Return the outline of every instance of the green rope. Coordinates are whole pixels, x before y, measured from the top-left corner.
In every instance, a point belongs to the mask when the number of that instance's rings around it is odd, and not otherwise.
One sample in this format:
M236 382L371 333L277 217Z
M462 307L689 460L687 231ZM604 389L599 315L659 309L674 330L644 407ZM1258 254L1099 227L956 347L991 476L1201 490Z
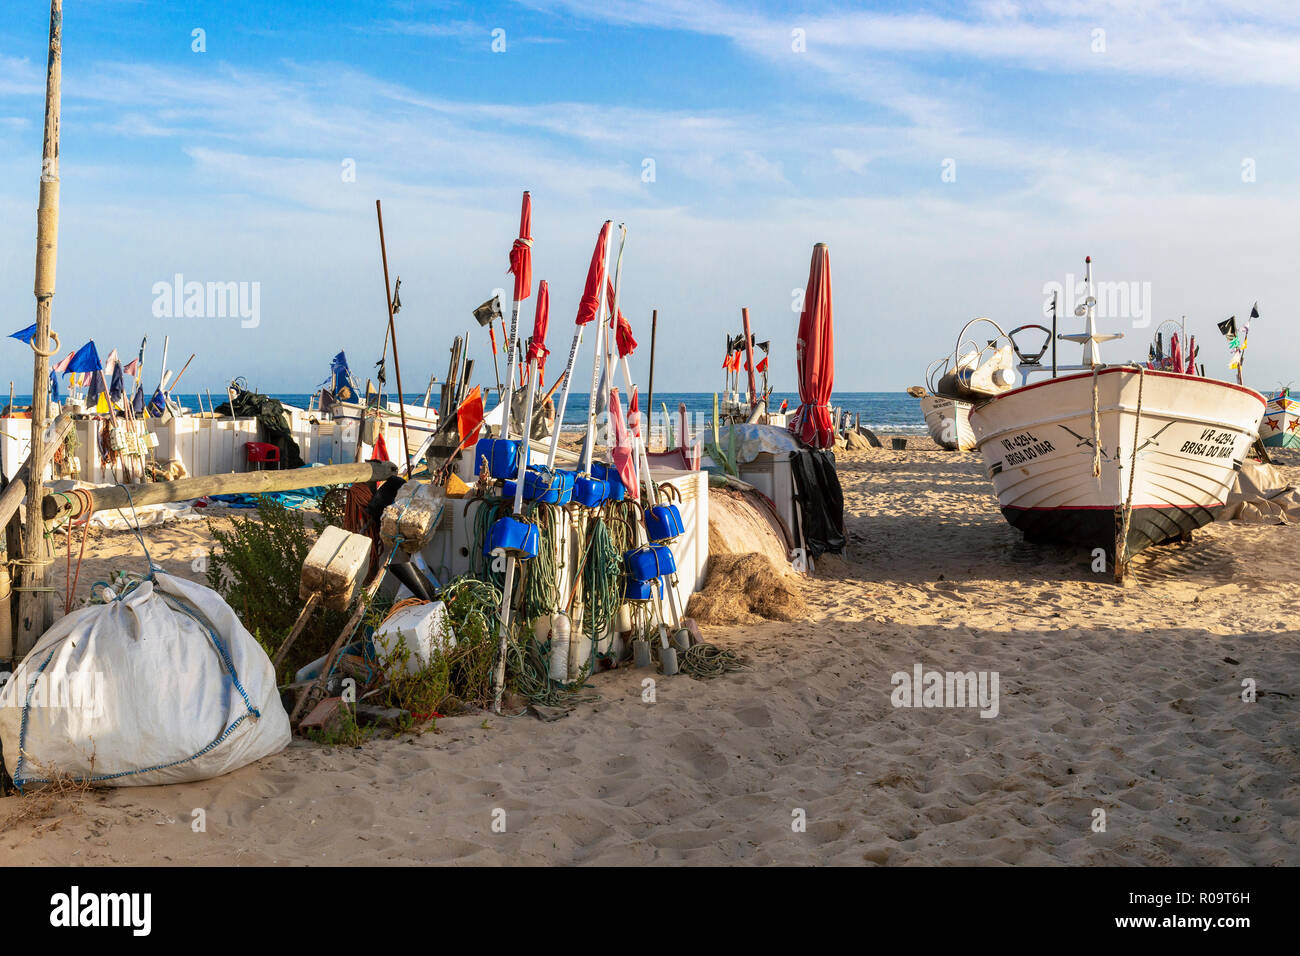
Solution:
M559 582L563 572L563 557L557 555L559 548L560 522L565 520L565 513L555 505L541 504L535 510L539 532L539 551L536 557L522 563L523 575L523 603L525 619L530 622L540 617L549 616L557 610L560 602Z
M600 515L591 520L588 530L586 563L583 572L583 609L582 632L594 643L605 631L616 613L622 598L620 586L623 574L622 555L611 533L609 523Z
M679 657L678 665L681 672L685 673L698 680L705 680L720 677L727 673L746 669L747 665L744 659L733 652L709 643L700 643L692 646Z

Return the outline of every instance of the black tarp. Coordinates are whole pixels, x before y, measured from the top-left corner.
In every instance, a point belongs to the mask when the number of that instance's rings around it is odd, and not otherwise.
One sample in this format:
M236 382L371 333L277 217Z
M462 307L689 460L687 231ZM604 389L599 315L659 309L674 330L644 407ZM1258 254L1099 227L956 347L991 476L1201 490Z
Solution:
M836 472L833 454L829 451L805 449L791 453L791 461L796 487L796 499L800 506L802 536L810 558L815 558L824 553L842 553L846 542L843 519L843 498L841 486Z
M277 447L280 452L281 468L298 468L304 465L299 448L292 436L282 404L274 398L251 391L237 390L233 403L227 401L215 409L216 414L231 417L251 417L257 419L260 440Z

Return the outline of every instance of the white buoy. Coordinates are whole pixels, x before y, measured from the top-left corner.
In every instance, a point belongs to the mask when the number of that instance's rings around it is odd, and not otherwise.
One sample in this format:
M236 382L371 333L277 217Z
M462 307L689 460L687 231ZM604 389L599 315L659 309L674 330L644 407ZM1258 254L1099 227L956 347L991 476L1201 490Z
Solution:
M624 603L619 606L617 614L617 631L621 634L625 634L633 630L633 626L630 609L628 603Z
M551 647L549 667L549 676L558 682L567 683L570 678L569 669L570 638L571 628L568 616L561 612L553 615L549 618L547 625L551 641Z

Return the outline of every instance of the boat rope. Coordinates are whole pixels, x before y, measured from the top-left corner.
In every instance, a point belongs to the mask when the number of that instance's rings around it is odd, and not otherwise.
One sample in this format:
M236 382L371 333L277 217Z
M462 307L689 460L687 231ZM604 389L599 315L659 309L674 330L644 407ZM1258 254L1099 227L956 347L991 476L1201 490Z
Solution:
M1098 366L1094 365L1092 369L1092 433L1093 455L1093 476L1098 479L1101 475L1101 448L1098 387Z
M1138 365L1139 386L1135 420L1133 446L1131 453L1129 479L1126 500L1122 510L1122 519L1119 537L1116 543L1115 572L1116 582L1122 582L1127 569L1127 537L1130 525L1134 490L1139 434L1143 410L1143 396L1145 373L1145 366Z

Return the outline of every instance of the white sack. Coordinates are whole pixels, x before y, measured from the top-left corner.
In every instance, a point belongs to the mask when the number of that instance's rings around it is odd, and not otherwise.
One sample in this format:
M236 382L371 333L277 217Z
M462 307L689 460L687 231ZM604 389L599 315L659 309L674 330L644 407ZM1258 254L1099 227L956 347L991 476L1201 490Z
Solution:
M56 771L114 786L162 784L203 779L226 773L287 747L291 739L289 720L281 703L270 659L218 594L208 588L159 571L117 601L82 608L62 618L45 634L0 691L0 739L7 768L18 784L39 782L47 772Z

